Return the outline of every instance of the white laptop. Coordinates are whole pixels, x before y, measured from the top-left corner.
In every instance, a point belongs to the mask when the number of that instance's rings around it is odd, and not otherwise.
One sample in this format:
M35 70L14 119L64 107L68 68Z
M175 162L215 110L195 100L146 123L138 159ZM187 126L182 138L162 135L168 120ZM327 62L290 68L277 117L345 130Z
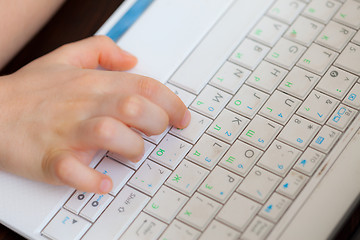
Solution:
M114 183L114 189L108 195L98 195L26 180L3 172L0 173L0 222L28 239L232 239L330 239L358 201L360 190L360 55L360 0L353 0L128 0L123 3L97 34L110 35L121 47L138 56L139 63L132 71L158 79L180 96L193 115L190 127L182 130L169 127L162 135L145 138L145 156L136 165L111 152L100 151L92 164L97 170L110 175Z

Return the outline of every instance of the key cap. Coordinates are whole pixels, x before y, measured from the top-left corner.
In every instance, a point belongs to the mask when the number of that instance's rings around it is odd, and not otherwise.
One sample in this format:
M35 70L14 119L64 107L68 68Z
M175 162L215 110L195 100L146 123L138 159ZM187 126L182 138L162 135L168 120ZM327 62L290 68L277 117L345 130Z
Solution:
M339 67L349 71L357 75L360 75L360 70L359 66L360 58L360 46L356 45L352 43L349 43L337 59L335 63L335 65Z
M341 52L354 35L356 31L352 29L338 23L332 21L331 20L318 37L316 41L319 44L338 52Z
M268 12L268 15L288 24L291 24L300 13L305 6L305 4L299 1L294 0L290 1L286 0L277 0L275 4L272 6Z
M155 145L147 141L144 141L144 154L142 158L137 162L133 162L129 160L126 159L120 155L112 152L108 152L107 156L128 166L133 169L137 170L140 166L145 160L153 150L155 147Z
M83 239L85 240L90 239L117 239L123 234L126 229L138 215L148 202L150 198L144 194L126 185L120 192L114 200L90 229L85 235Z
M303 154L294 166L294 169L300 172L309 176L310 176L314 173L325 157L325 154L311 148L307 148Z
M158 144L168 132L170 130L171 126L169 125L166 129L165 131L158 135L154 135L148 136L142 133L141 134L142 137L147 140L155 144Z
M265 61L263 61L247 80L246 83L256 88L266 92L267 93L271 94L283 79L288 72L284 69Z
M321 124L325 123L325 122L332 113L339 103L339 101L333 98L314 90L310 94L300 107L297 112L297 114L301 115L309 119Z
M317 135L312 142L310 146L316 149L325 153L328 153L334 145L342 133L337 130L333 129L330 127L326 125L320 130L320 131Z
M341 4L335 1L331 0L316 0L318 1L313 1L309 4L307 6L303 11L303 15L318 21L324 24L328 23L332 17L340 7L342 5Z
M229 93L234 94L238 91L238 90L243 84L250 74L252 72L248 70L235 64L228 61L227 60L224 64L218 71L211 80L209 84Z
M345 130L352 121L356 115L357 115L358 111L351 108L345 105L341 104L340 104L333 114L329 119L327 123L329 126L333 127L338 130L343 131Z
M206 134L204 134L200 139L194 146L189 153L186 158L210 170L213 169L223 155L227 150L229 147L229 145L218 140L217 139Z
M111 159L106 157L100 163L95 169L100 172L104 174L109 176L112 180L113 184L113 188L110 192L111 195L115 196L119 191L126 183L130 178L134 172L135 171Z
M217 118L208 129L207 133L219 138L224 141L228 143L233 143L237 138L246 126L250 121L246 118L226 109L224 109Z
M137 239L144 239L153 240L157 239L167 226L167 225L154 218L150 216L145 213L140 213L140 214L137 218L131 225L127 231L121 236L120 240Z
M279 134L278 139L292 146L301 150L304 150L308 145L318 131L319 131L320 127L319 125L297 115L294 115L287 124L284 128L282 132Z
M278 192L292 199L294 199L305 185L308 180L308 177L293 170L289 172L289 173L281 183L277 189L277 193Z
M299 16L295 21L293 25L289 27L284 36L286 38L289 40L296 42L307 47L309 47L318 35L322 29L323 29L324 25L305 17L301 16Z
M288 70L289 70L294 66L306 49L306 48L298 44L284 38L281 38L274 47L274 48L270 50L269 54L266 56L266 60L282 67Z
M270 171L283 177L285 176L297 159L301 154L301 151L300 151L285 144L276 140L270 145L270 146L263 156L261 158L258 163L258 165Z
M154 150L151 154L149 158L173 170L180 162L185 156L188 152L191 149L192 145L170 134L167 134L163 140L160 143Z
M360 45L360 32L359 30L352 40L352 42L354 42L356 44Z
M264 105L260 111L259 113L262 115L267 117L274 121L283 125L287 122L296 110L301 103L301 101L289 95L279 91L275 91Z
M289 26L285 24L273 19L266 16L264 16L257 24L252 30L249 34L249 37L254 40L259 42L272 48L275 44L277 42L288 27Z
M240 175L241 176L245 177L250 170L260 157L262 155L262 151L258 150L258 149L238 140L232 145L228 151L224 156L220 162L219 165L232 171Z
M349 0L344 3L344 4L336 14L333 19L348 26L359 30L360 28L360 3L356 0Z
M80 217L81 216L94 223L99 216L110 203L113 199L112 195L106 194L101 195L96 193L83 209L80 213Z
M165 222L169 224L173 220L180 210L188 200L189 198L177 192L166 186L162 186L158 192L155 195L149 202L144 211Z
M221 223L215 220L213 221L212 221L208 228L204 231L199 240L220 240L218 239L225 240L234 240L239 239L240 235L240 233Z
M242 178L220 167L215 167L214 169L205 180L201 186L199 187L198 191L206 195L223 203L228 199L240 182L241 182Z
M171 187L188 196L191 196L196 190L205 178L208 175L209 171L191 162L184 159L180 164L173 172L166 182L166 186L167 185Z
M242 182L237 190L239 192L261 203L264 203L275 189L281 180L281 178L276 175L256 166L255 165L248 175Z
M91 226L90 222L89 222L74 214L64 209L61 209L50 222L45 228L42 232L42 234L51 239L60 239L58 240L65 239L63 240L70 239L80 239L87 230Z
M191 105L190 108L199 112L210 118L214 119L220 112L225 106L231 98L231 95L224 92L216 88L209 85L207 85L200 94Z
M160 240L173 240L177 239L188 240L194 240L199 238L200 232L177 220L174 220L169 226L159 239Z
M263 240L269 233L273 227L275 225L270 222L260 217L256 216L252 222L246 230L242 236L242 239L247 240Z
M213 200L196 192L180 212L177 217L178 219L183 221L191 226L203 231L210 222L214 217L219 210L221 205Z
M171 90L182 100L186 107L187 107L192 103L196 96L195 95L173 85L169 83L166 83L166 86Z
M345 98L344 101L344 103L357 109L360 109L360 96L359 98L360 92L360 84L356 83Z
M193 144L197 142L197 141L209 126L211 124L212 120L202 115L190 110L191 116L191 120L189 125L184 129L180 129L172 127L171 131L170 132L175 135Z
M237 193L234 193L223 207L217 216L216 219L226 224L239 231L243 232L252 219L256 214L260 208L260 204L257 203Z
M277 193L273 193L273 194L269 199L264 205L261 210L260 209L259 215L275 223L277 222L291 204L291 200Z
M229 62L230 61L246 68L253 71L266 55L270 49L264 45L261 44L249 39L245 39L229 58Z
M333 66L332 65L316 87L316 89L321 91L340 100L343 99L346 94L356 81L357 77L354 75Z
M282 126L265 118L261 116L257 115L250 123L243 132L240 136L240 139L250 144L263 150L264 150L268 147L279 132L281 130Z
M64 208L76 214L78 214L85 205L92 197L94 194L92 193L80 191L76 190L75 192L64 206Z
M338 55L338 53L323 47L317 44L312 44L307 50L303 56L300 59L297 64L299 66L305 69L315 73L319 75L323 75L333 62L336 58Z
M254 116L264 103L267 99L270 96L254 88L250 87L246 85L243 85L237 93L232 99L227 106L227 108L236 112L244 116L249 118L253 118Z
M170 175L171 171L152 161L148 160L146 160L142 166L139 169L132 177L129 181L128 184L139 189L140 190L152 196L154 195L156 191L157 191L167 178Z
M312 73L300 68L296 67L294 67L287 76L282 82L279 86L278 89L279 89L291 95L301 99L304 100L309 93L314 87L317 82L319 81L320 77Z

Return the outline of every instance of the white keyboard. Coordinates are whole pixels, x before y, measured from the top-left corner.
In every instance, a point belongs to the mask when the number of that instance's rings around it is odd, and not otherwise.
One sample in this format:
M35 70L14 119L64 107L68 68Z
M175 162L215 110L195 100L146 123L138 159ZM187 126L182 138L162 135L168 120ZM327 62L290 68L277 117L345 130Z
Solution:
M276 0L251 30L226 56L226 61L211 60L211 51L204 48L214 44L213 54L219 54L219 50L227 52L226 45L240 37L232 33L225 35L224 26L228 29L235 28L234 18L239 15L236 3L211 31L204 40L168 82L167 86L178 95L189 108L192 114L192 121L187 129L169 128L159 136L145 137L145 154L141 161L135 164L109 151L95 169L113 178L114 188L107 196L76 191L42 231L43 235L51 239L187 239L265 239L302 190L360 110L360 2L356 0ZM196 61L202 66L191 66ZM218 40L218 35L222 35L223 42ZM214 70L213 65L220 65Z

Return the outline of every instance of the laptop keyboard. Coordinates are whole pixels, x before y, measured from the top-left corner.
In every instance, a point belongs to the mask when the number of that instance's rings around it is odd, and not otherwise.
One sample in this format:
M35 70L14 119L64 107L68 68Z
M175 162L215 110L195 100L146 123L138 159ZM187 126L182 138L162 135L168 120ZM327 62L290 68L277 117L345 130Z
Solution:
M179 96L191 111L192 121L187 129L168 128L162 135L145 137L145 155L139 163L132 163L109 151L95 168L99 171L113 178L114 188L109 194L101 195L76 191L42 231L43 235L51 239L165 239L265 239L302 190L357 114L360 107L360 30L360 2L356 0L329 0L299 1L277 0L222 65L199 93L199 84L194 87L184 87L173 78L167 86Z

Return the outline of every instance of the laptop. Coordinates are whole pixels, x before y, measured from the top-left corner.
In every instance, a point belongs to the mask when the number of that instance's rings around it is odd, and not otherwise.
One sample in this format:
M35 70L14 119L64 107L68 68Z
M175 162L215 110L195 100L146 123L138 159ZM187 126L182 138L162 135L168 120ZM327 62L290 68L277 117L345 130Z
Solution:
M109 194L101 195L77 191L65 186L54 186L28 180L0 171L0 222L28 239L290 239L331 239L359 201L360 185L360 79L360 0L160 0L126 0L96 34L109 35L119 46L138 56L139 64L130 71L152 77L165 84L179 96L191 111L192 120L188 128L177 129L170 126L162 135L145 137L145 155L139 163L132 163L116 154L105 150L99 151L90 166L112 177L115 186Z

